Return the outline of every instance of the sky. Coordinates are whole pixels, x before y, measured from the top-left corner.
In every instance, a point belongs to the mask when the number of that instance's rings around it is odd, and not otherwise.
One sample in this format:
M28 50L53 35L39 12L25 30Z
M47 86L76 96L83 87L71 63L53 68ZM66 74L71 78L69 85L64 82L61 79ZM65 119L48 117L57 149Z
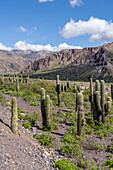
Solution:
M24 50L30 49L35 51L46 50L55 51L68 48L79 48L100 46L105 43L113 41L113 0L1 0L0 3L0 49L7 50L17 49Z

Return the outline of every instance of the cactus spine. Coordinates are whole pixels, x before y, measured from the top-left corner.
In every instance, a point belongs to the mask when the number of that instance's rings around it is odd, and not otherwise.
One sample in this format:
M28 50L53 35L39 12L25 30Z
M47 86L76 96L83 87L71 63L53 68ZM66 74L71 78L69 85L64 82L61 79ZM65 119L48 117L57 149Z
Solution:
M82 93L78 93L77 96L77 109L78 115L77 128L77 135L79 135L79 137L82 133L83 135L83 133L85 122L83 108L83 97Z
M45 108L46 116L46 127L49 128L50 126L50 96L48 95L46 95L45 100L45 106L46 110Z
M43 88L40 89L41 99L41 108L42 118L42 122L43 126L46 126L46 120L45 107L45 89Z
M11 129L14 134L18 135L18 118L17 105L17 101L15 97L13 97L12 100L12 106L11 113L12 111L11 122Z

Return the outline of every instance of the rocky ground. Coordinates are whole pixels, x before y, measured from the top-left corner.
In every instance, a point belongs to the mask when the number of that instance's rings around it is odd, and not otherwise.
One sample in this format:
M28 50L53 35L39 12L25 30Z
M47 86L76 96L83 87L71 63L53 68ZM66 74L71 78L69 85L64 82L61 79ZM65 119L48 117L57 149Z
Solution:
M1 103L0 104L0 169L6 170L11 169L11 170L16 169L23 170L54 170L53 165L56 161L57 160L61 159L68 158L74 162L76 163L78 159L74 158L70 158L66 155L65 154L61 154L59 151L61 144L61 139L63 139L63 136L68 130L71 125L70 122L62 124L59 125L59 130L53 130L52 135L56 137L57 143L54 147L54 148L51 149L47 147L42 147L33 136L35 130L38 134L43 133L42 129L37 128L41 125L41 121L37 121L37 127L31 130L25 129L22 125L22 123L19 119L19 137L14 134L13 134L10 128L11 117L11 113L9 110L9 106L5 104ZM87 159L88 160L91 156L95 161L97 166L102 165L104 160L106 160L109 153L107 151L103 151L99 152L96 150L89 149L92 142L96 142L101 145L104 145L107 149L111 144L111 137L107 139L101 139L97 138L92 135L88 135L88 137L86 137L86 141L85 141L82 153L83 155L83 159ZM29 105L29 102L23 100L19 97L17 97L17 102L21 109L27 112L28 110L31 114L34 111L38 112L40 116L41 115L40 106L40 102L38 107L32 106ZM10 95L4 94L4 100L9 100L10 102L12 98ZM66 112L70 111L69 109L65 108L65 109L60 108L58 109L64 112ZM57 110L58 108L54 108Z
M17 136L14 134L12 132L10 128L11 113L10 112L4 104L0 103L0 169L2 170L15 169L24 170L22 169L29 170L52 170L53 168L52 166L56 159L58 159L58 157L55 153L51 153L49 149L46 149L41 146L40 145L37 141L37 140L33 138L33 132L24 128L21 124L20 120L19 123L19 136Z

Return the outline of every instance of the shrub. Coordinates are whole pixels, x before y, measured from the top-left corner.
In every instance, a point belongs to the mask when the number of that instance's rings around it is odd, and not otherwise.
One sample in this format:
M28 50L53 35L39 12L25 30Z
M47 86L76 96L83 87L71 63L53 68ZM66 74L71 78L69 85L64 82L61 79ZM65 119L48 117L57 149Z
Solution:
M54 168L58 168L60 170L76 170L74 169L78 170L80 169L76 167L78 166L76 165L69 160L67 159L61 159L63 160L58 160L53 166Z
M103 162L105 166L106 167L113 168L113 160L106 160L106 162Z
M39 103L33 102L34 103L30 103L30 106L39 106Z
M27 129L31 129L32 125L31 127L31 123L26 121L27 122L23 122L22 125Z
M52 137L50 132L49 131L46 135L45 131L43 134L39 136L40 135L36 134L35 133L34 138L36 138L41 145L46 146L53 147L55 145L56 139L55 137Z

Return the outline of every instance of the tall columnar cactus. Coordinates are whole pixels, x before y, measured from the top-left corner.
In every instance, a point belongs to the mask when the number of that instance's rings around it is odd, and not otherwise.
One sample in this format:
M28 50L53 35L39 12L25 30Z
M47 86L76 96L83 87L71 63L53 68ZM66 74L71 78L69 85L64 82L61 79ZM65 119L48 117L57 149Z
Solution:
M74 82L74 91L76 94L77 90L77 86Z
M16 91L19 92L19 78L17 76L16 81Z
M21 77L20 80L22 84L23 82L23 77L21 73Z
M52 110L53 104L52 100L50 100L50 120L52 120Z
M29 84L29 75L26 80L27 87Z
M91 107L91 112L93 115L93 85L92 78L90 78L90 95L89 99L90 97Z
M9 81L11 81L11 75L9 73Z
M101 101L102 115L102 122L105 123L105 85L104 80L101 80Z
M64 91L67 92L67 86L65 84L64 89Z
M111 84L111 97L113 101L113 84Z
M95 85L95 91L99 91L100 93L100 84L99 80L96 80Z
M11 119L11 129L14 134L18 135L18 116L17 105L17 101L15 97L13 97L12 100L12 106L11 110L12 114Z
M61 84L61 91L64 92L64 84Z
M57 94L58 98L58 107L61 103L61 84L57 84L56 89Z
M4 76L2 75L1 82L2 86L4 83Z
M70 85L69 86L69 82L67 82L67 89L69 89Z
M45 100L45 106L46 120L46 127L49 128L50 126L50 96L48 95L46 95Z
M94 97L93 102L93 115L95 122L96 124L96 122L101 123L101 122L105 124L106 122L107 115L108 115L111 109L111 105L112 101L111 103L111 98L106 96L105 91L105 84L103 80L101 80L101 85L100 92L102 93L99 93L99 91L95 91L93 97Z
M93 117L95 121L96 124L97 122L100 123L102 118L101 110L101 106L100 99L99 91L95 91L97 92L94 92L93 99Z
M57 75L56 81L56 85L60 83L59 79L59 75Z
M78 115L77 128L77 135L79 135L79 137L82 133L83 135L83 133L85 122L83 108L83 97L82 93L78 93L77 96L77 109Z
M41 99L41 108L42 118L42 122L43 126L46 126L46 119L45 106L45 89L43 88L40 89Z
M17 81L16 80L16 78L14 74L13 76L13 82Z

